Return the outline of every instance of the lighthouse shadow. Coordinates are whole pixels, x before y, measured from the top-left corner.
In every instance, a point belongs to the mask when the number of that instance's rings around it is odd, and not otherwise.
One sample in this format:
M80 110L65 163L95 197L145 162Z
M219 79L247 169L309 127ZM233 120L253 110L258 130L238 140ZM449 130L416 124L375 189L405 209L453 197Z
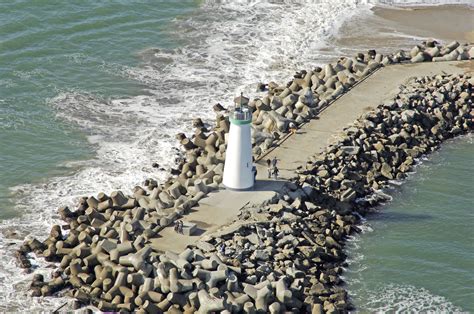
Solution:
M280 179L273 180L271 179L257 179L257 180L252 190L255 191L280 191L284 185L287 181L288 180Z

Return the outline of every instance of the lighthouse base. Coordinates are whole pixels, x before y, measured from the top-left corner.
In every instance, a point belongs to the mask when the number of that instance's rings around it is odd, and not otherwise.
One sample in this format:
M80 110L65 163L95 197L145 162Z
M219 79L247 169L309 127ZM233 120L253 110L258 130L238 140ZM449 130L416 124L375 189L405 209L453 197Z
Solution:
M252 188L254 184L254 177L252 157L251 134L250 122L243 124L234 123L231 119L228 142L226 153L226 157L223 176L223 184L226 188L236 190L247 190Z
M253 185L247 188L235 188L229 187L224 184L224 186L226 190L237 191L249 191L254 190L255 186Z

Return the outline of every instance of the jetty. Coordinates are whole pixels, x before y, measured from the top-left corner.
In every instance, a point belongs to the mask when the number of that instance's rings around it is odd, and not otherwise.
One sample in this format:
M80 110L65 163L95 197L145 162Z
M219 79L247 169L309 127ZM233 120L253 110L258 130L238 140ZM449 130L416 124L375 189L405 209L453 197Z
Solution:
M27 239L16 253L22 268L31 268L29 257L31 252L59 266L48 280L38 274L34 276L31 288L33 296L50 296L70 286L69 295L75 299L73 309L89 304L103 311L136 311L140 313L209 313L216 312L271 313L294 312L333 313L353 310L341 278L345 265L344 243L347 237L358 231L360 217L385 200L387 195L379 192L393 180L403 180L419 158L437 149L444 140L471 132L474 127L474 47L453 42L443 46L431 39L414 47L410 52L400 51L394 54L383 55L370 50L325 66L298 72L288 84L281 85L271 82L263 86L267 94L248 103L253 114L244 120L252 124L252 152L257 164L257 181L252 190L236 191L222 188L224 164L230 124L225 108L217 104L215 127L207 127L200 118L193 121L196 131L191 137L177 134L185 155L169 180L161 184L152 179L134 188L132 196L116 191L80 198L76 210L63 206L57 211L65 224L54 225L47 240ZM268 178L266 160L277 158L279 178Z
M189 245L195 244L201 237L209 235L235 222L241 209L246 206L257 205L273 197L276 192L280 191L286 182L295 176L297 169L302 166L313 156L323 152L325 148L338 140L343 129L351 125L355 119L395 96L411 77L430 76L441 73L457 75L462 74L474 73L474 61L451 61L432 63L398 64L384 67L375 72L347 93L338 98L319 114L316 118L301 126L294 136L290 134L258 162L257 166L258 172L256 187L249 191L237 191L222 189L211 193L205 198L188 214L184 216L182 220L196 225L196 232L191 235L185 235L174 232L172 225L159 232L160 237L153 239L150 243L156 251L171 251L177 253L181 252ZM265 159L273 159L275 156L278 160L278 166L281 172L278 180L268 179Z

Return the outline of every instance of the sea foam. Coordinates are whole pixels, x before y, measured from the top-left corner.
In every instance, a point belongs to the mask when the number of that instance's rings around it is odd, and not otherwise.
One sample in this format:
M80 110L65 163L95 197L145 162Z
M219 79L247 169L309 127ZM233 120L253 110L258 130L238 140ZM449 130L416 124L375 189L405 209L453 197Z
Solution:
M419 288L410 285L390 284L382 286L376 290L367 292L368 297L366 303L361 306L360 310L365 311L381 313L391 312L389 313L412 312L435 313L445 313L462 312L460 308L455 306L445 298L441 296L433 294L428 290L424 288Z

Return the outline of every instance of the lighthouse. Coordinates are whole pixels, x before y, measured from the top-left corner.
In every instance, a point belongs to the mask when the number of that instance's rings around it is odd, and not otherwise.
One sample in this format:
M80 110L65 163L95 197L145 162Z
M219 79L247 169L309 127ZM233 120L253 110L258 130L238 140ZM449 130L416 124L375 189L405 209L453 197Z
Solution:
M223 178L223 183L226 188L237 190L244 190L252 188L254 184L254 177L252 156L251 135L251 126L252 114L248 106L249 99L244 97L242 92L240 96L234 99L235 107L229 112L230 127L227 146Z

